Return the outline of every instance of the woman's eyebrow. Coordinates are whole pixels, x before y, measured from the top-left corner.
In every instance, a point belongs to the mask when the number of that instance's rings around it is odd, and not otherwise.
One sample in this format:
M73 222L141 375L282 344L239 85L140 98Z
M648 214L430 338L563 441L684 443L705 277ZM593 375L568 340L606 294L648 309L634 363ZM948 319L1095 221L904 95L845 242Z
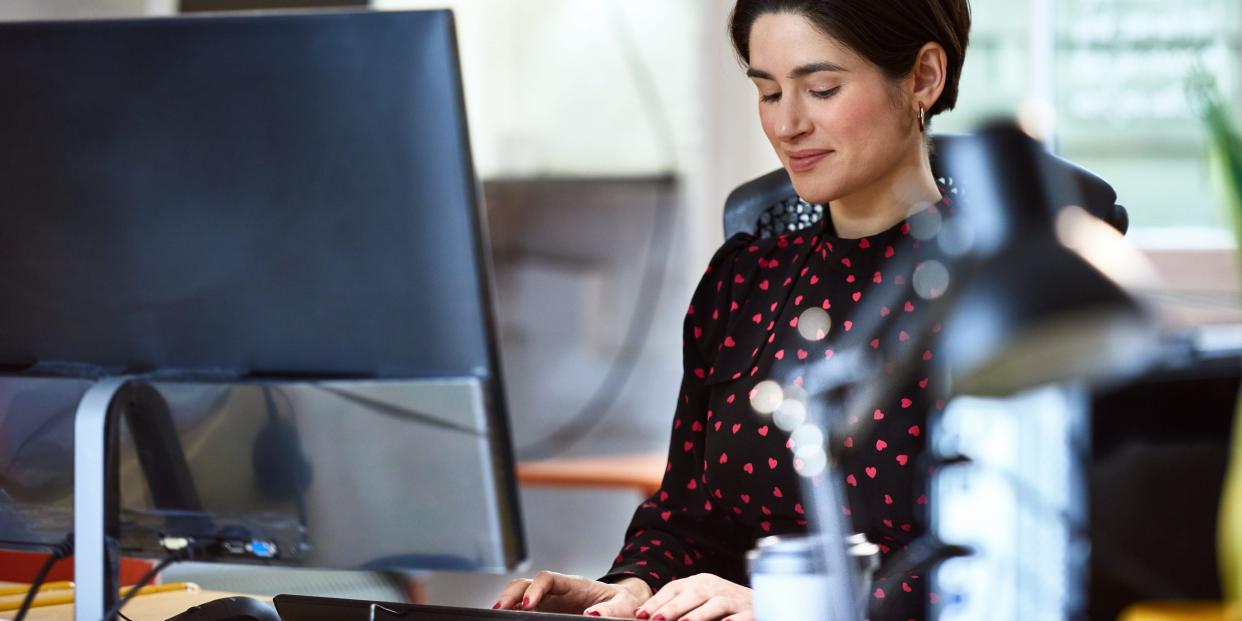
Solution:
M789 79L796 79L811 74L819 72L848 72L848 70L834 63L828 62L817 62L799 66L793 69L789 75ZM747 70L746 75L751 78L774 80L770 73L752 67Z

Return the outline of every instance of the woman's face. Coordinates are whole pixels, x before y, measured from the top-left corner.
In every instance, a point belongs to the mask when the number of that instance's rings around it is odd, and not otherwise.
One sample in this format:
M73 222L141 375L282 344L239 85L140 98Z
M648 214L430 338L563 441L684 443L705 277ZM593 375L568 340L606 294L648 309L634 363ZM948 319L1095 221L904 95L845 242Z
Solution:
M911 151L920 145L923 137L917 126L917 111L909 96L902 94L902 87L885 76L880 68L816 29L812 23L798 14L777 13L761 15L753 24L749 40L750 60L748 74L759 90L759 112L763 130L790 175L796 192L807 201L820 204L874 189L875 185L893 178L897 168L910 160Z

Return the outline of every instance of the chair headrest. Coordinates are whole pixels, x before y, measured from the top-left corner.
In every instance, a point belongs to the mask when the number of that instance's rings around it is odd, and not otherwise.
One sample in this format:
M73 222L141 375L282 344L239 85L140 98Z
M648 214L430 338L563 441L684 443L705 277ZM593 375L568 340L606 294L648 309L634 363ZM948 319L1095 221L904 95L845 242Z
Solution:
M726 200L724 212L725 238L740 232L755 232L762 216L772 208L789 209L799 201L786 170L781 168L745 183L733 190ZM1054 177L1071 178L1076 181L1076 188L1051 188L1050 194L1056 208L1081 200L1085 209L1124 233L1128 230L1128 215L1124 207L1116 204L1117 194L1110 184L1089 170L1054 154L1042 152L1041 163L1057 173ZM940 134L932 136L932 172L939 178L947 177L937 160L936 153L944 148L950 148L955 141L969 140L972 136L964 134ZM955 184L969 192L970 179L954 179Z

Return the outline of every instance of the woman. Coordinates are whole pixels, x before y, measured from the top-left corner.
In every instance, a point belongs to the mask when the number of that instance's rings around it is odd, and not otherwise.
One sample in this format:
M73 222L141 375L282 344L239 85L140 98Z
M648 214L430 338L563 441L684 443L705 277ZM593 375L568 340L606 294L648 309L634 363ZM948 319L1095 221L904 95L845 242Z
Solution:
M910 225L913 216L944 211L949 204L931 171L926 131L928 119L954 106L970 25L968 0L738 0L731 18L732 43L758 91L760 124L804 201L828 206L821 224L780 237L733 236L717 251L693 297L684 322L684 373L662 489L638 508L610 573L597 581L543 571L532 580L515 580L504 589L495 607L659 620L753 619L744 557L759 536L806 532L798 470L808 466L792 457L789 438L756 403L766 378L802 383L799 369L852 347L901 348L901 342L881 343L858 326L912 321L923 301L915 295L879 309L876 317L859 317L861 299L890 287L910 287L905 254L922 251ZM841 468L850 504L841 510L889 557L921 533L918 460L923 448L922 429L927 410L940 406L926 377L921 377L892 404L876 409L866 431L845 438ZM909 575L875 585L872 619L918 619L929 598L921 576ZM805 327L811 319L823 324L810 335Z

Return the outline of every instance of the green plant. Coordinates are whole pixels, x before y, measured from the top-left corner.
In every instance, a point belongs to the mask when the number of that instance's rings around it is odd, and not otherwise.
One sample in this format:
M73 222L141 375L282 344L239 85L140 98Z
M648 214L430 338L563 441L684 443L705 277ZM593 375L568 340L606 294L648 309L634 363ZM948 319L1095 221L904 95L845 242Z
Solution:
M1213 80L1200 70L1190 82L1192 99L1198 104L1207 129L1209 159L1218 194L1225 205L1239 243L1237 247L1242 248L1242 141L1233 115L1221 98ZM1222 496L1218 526L1218 556L1224 593L1236 619L1242 611L1242 508L1242 400L1240 400L1235 415L1229 468Z

